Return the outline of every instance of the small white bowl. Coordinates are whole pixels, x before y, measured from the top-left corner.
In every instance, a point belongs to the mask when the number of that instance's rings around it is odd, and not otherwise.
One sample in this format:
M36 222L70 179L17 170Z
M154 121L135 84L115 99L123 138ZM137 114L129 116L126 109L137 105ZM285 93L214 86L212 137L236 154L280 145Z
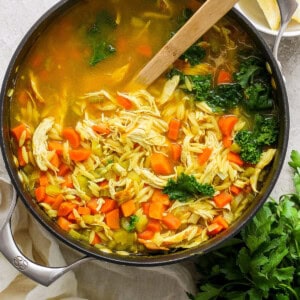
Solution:
M271 30L263 13L263 12L256 1L254 0L240 0L235 6L235 8L243 14L256 28L258 30L264 33L272 35L277 35L278 31L272 30ZM300 35L300 23L298 23L292 20L283 35L283 36L287 37L291 37Z

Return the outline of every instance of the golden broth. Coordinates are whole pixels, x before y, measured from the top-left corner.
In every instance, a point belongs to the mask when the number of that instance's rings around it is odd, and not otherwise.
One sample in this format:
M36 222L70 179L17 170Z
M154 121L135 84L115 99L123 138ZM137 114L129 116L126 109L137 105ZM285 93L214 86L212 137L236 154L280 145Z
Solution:
M263 177L261 171L271 162L276 150L272 149L273 141L263 146L259 145L260 159L251 164L240 159L241 146L233 140L240 131L254 129L252 113L239 104L237 98L247 102L253 95L253 90L241 86L234 77L240 69L239 53L243 51L255 53L255 48L247 35L231 20L225 17L196 44L204 54L200 60L192 64L192 58L179 59L169 68L175 70L174 76L164 74L146 91L126 91L127 84L182 24L187 8L195 9L200 5L196 0L176 1L99 1L91 0L78 3L52 24L41 35L18 70L15 89L11 105L12 133L17 165L24 184L48 215L73 237L84 241L106 251L124 251L137 254L152 251L194 247L227 228L239 217L255 195ZM224 96L231 104L227 107L211 107L204 101L213 97L213 101L218 101ZM263 89L265 84L260 81L252 83L256 70L248 82ZM238 89L234 95L228 96L228 89L233 86ZM222 123L225 119L233 122L224 129ZM194 87L198 84L202 85L203 95ZM269 112L273 110L273 104L267 103ZM103 48L108 56L103 59ZM182 187L174 194L172 189ZM208 92L205 85L210 84Z

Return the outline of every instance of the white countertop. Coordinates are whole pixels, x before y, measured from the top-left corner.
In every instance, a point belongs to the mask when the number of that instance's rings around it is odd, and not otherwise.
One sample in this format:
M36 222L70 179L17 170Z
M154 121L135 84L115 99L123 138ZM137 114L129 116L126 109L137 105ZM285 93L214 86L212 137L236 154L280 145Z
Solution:
M291 171L287 163L292 148L300 151L300 37L284 38L279 51L279 58L283 67L283 73L285 74L287 91L289 99L291 123L290 132L289 145L285 163L280 176L271 196L277 199L280 194L292 191ZM55 0L0 0L0 82L2 83L3 78L10 59L23 36L38 18L49 8L59 1ZM268 43L272 44L274 37L264 36Z

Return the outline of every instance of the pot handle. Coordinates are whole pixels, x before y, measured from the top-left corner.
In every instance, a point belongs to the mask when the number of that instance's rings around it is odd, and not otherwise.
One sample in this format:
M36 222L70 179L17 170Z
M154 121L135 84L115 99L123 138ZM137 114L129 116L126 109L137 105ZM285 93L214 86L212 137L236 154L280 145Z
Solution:
M17 197L16 192L10 184L13 196L9 206L9 213L4 223L0 229L0 251L12 265L22 273L37 282L45 286L49 286L53 282L67 272L84 263L94 258L86 256L67 266L61 267L50 267L39 265L25 257L16 244L13 238L11 227L11 217L17 202ZM3 178L1 184L9 184L3 181Z

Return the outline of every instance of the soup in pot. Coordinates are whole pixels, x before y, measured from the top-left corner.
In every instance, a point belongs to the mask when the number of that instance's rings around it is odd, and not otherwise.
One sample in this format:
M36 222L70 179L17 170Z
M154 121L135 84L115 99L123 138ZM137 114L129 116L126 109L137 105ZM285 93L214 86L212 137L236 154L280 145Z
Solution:
M11 140L21 181L48 217L72 237L94 246L102 251L136 255L195 247L226 230L240 217L259 191L275 154L278 132L278 122L271 77L267 71L265 63L249 36L230 17L225 17L206 33L173 64L156 82L146 89L131 89L128 84L135 75L189 18L201 3L195 0L172 1L168 0L121 1L115 0L100 1L90 0L79 2L57 19L41 34L16 72L15 88L11 91Z

